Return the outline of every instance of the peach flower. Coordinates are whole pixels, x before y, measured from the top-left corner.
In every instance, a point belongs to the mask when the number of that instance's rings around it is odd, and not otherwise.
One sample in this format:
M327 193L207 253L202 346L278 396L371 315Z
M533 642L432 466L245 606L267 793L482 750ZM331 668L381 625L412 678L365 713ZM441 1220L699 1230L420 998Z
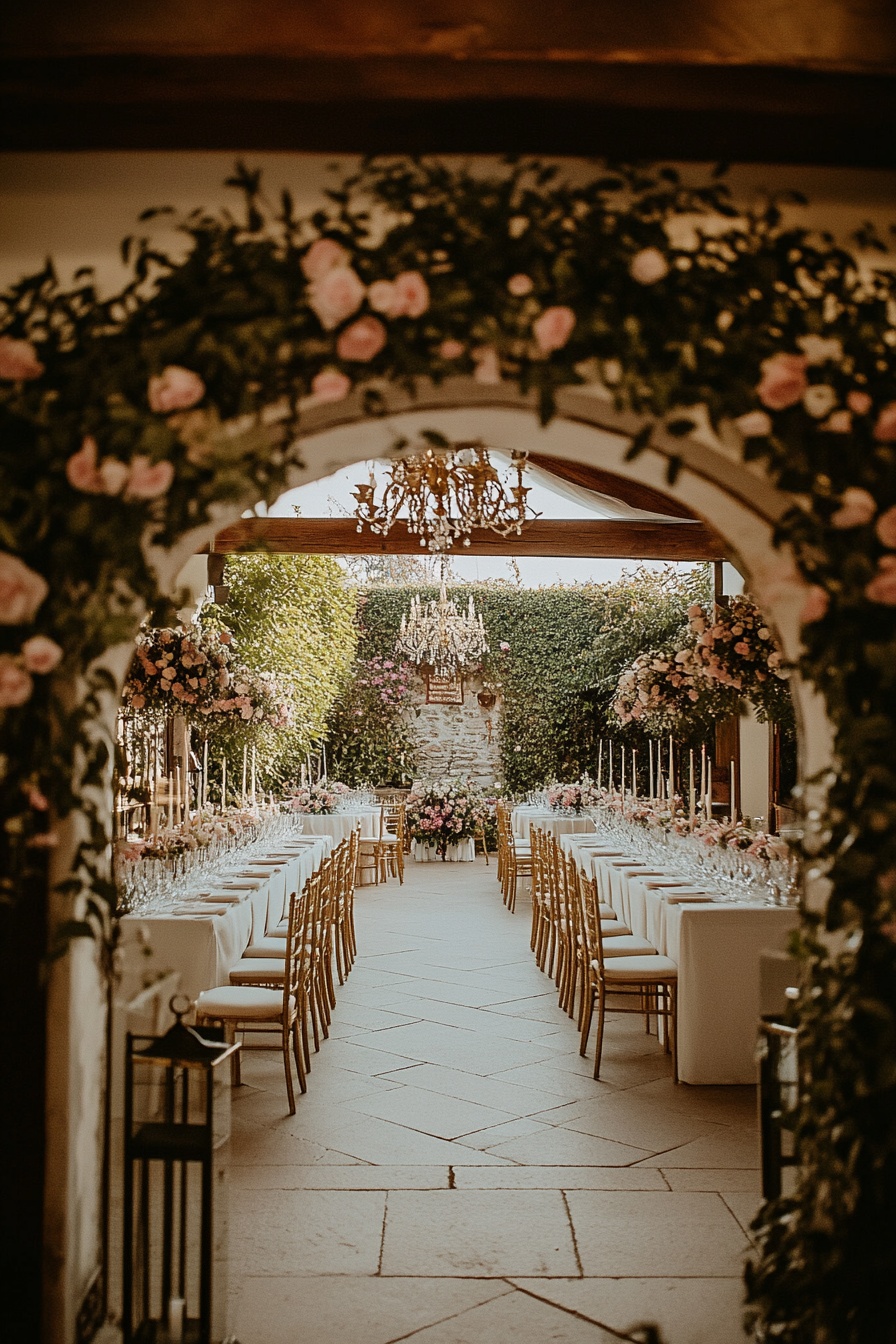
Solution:
M15 658L8 654L0 654L0 709L18 707L26 703L30 699L33 689L33 682L31 677Z
M423 275L415 270L399 274L394 282L397 310L391 315L418 318L428 310L430 302L429 290Z
M154 499L167 492L173 482L175 473L173 464L166 460L153 463L147 456L137 455L132 460L127 486L126 497L130 499Z
M848 393L846 400L848 408L855 414L860 415L865 415L871 410L873 403L872 397L866 391L855 389Z
M830 601L829 596L825 589L817 585L812 585L808 588L800 615L800 620L803 625L812 624L822 619L828 612Z
M345 265L350 255L340 244L329 238L318 238L308 249L301 261L302 270L308 280L315 282L321 279L328 271Z
M875 530L881 543L891 549L896 550L896 505L881 514L877 522Z
M54 640L42 635L37 635L28 639L22 646L21 652L25 667L29 672L44 675L53 670L59 662L63 653L62 649Z
M864 525L871 521L877 511L876 502L869 492L861 488L849 487L842 493L840 506L831 517L831 524L834 528L845 530Z
M74 489L89 493L104 493L104 484L97 468L98 449L95 439L89 435L84 437L81 448L69 458L66 464L66 476L69 483Z
M101 485L101 492L111 496L119 495L129 478L129 469L127 465L115 458L106 458L100 465L98 474Z
M532 328L538 348L544 355L565 347L576 324L576 314L567 306L553 306L544 310L534 323Z
M34 619L37 611L49 593L49 587L43 576L33 570L17 557L5 552L0 552L0 624L7 625L27 624Z
M348 376L336 369L329 368L319 372L312 381L311 389L314 396L321 402L335 402L344 399L351 390L352 384Z
M896 555L886 555L879 559L877 573L865 587L865 596L871 601L883 605L896 606Z
M481 347L473 353L476 360L473 376L475 381L483 385L498 385L502 380L500 362L497 350L493 347Z
M761 437L769 435L773 429L771 419L765 411L755 410L739 416L734 422L736 427L744 438Z
M771 410L781 410L794 405L802 399L807 389L806 369L808 362L806 356L786 353L779 353L763 361L761 365L762 378L756 389L761 402Z
M523 273L518 273L510 277L507 283L507 288L510 294L515 297L524 297L531 293L534 287L534 283L530 277Z
M873 437L879 442L896 442L896 400L885 405L879 414L873 430Z
M438 352L441 358L445 360L454 360L459 358L464 354L465 346L459 341L452 338L447 338L441 344Z
M652 285L665 278L669 271L669 266L666 258L660 250L654 247L648 247L638 252L633 258L630 265L630 274L635 281L643 285Z
M39 361L34 345L29 341L0 335L0 378L12 381L25 381L40 377L44 372L44 365Z
M367 362L374 358L385 346L387 338L386 329L380 320L371 316L363 316L342 332L337 341L337 353L340 358L348 361Z
M852 413L845 409L837 409L819 426L823 431L847 435L852 430Z
M206 392L205 383L194 371L175 365L165 367L160 375L150 378L148 386L148 399L151 410L156 413L163 414L189 409L202 400Z
M343 265L328 270L310 286L309 303L325 330L331 330L357 311L364 299L366 292L364 284L354 269Z
M371 284L367 292L367 297L371 308L375 311L392 317L396 299L395 286L393 282L388 280L379 280Z

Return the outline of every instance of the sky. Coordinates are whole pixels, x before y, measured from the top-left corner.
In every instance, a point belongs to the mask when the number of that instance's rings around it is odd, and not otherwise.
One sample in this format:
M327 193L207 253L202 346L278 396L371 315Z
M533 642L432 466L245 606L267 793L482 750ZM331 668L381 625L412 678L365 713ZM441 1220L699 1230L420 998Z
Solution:
M304 517L349 516L355 509L351 491L359 481L366 482L371 468L376 475L378 496L388 469L383 463L358 463L331 476L287 492L268 511L270 516L292 517L297 506ZM669 562L596 559L533 557L523 554L515 558L522 586L529 587L590 582L602 583L616 581L626 569L630 571L641 565L651 569L663 569ZM553 519L616 517L619 512L601 509L599 504L586 504L552 490L539 481L529 479L530 488L529 503L542 517ZM517 580L511 557L466 556L459 552L451 552L451 571L457 580L469 582L490 579ZM686 564L675 564L676 569L691 568Z

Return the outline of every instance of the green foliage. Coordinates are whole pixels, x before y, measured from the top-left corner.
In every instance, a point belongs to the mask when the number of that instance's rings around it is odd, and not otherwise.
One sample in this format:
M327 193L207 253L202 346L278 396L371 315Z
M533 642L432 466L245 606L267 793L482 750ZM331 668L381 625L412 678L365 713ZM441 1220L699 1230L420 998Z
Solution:
M272 555L263 553L228 557L224 577L230 591L226 607L206 609L202 619L207 626L221 620L233 631L240 661L255 670L276 673L280 682L288 688L293 722L288 729L261 729L256 738L260 788L295 779L309 749L325 735L327 716L356 650L355 593L345 582L344 572L334 557L311 555ZM220 743L216 754L227 753L230 773L242 768L242 742Z
M412 672L411 664L395 661L390 647L379 656L357 658L345 685L334 703L328 723L330 777L355 787L406 784L415 776L417 763L417 741L413 726L406 717Z

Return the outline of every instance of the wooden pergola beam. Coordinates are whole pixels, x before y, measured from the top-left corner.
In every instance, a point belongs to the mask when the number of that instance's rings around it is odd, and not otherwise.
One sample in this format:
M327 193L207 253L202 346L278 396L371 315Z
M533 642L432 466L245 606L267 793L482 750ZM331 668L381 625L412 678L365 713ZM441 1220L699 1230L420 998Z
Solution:
M721 537L701 521L676 521L537 519L526 524L520 537L503 538L485 529L473 530L470 546L456 546L453 553L482 556L522 556L671 560L676 561L722 560L726 553ZM423 554L418 536L410 534L404 521L397 522L385 537L358 530L354 518L247 518L218 533L210 550L213 555L265 549L273 553L349 554Z

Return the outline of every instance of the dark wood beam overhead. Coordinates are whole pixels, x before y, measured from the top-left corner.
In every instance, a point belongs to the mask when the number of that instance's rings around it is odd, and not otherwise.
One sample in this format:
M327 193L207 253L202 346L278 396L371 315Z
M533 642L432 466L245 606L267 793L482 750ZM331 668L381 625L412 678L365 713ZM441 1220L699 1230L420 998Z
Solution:
M557 0L548 6L509 0L325 0L175 0L112 6L107 0L35 0L29 5L7 6L0 21L2 137L14 149L205 149L376 152L525 152L632 157L878 165L895 163L896 6L889 0L699 0Z
M677 521L668 523L607 520L561 520L537 519L527 523L521 537L504 538L481 528L471 534L471 546L455 546L453 553L472 555L639 559L682 561L718 560L726 556L722 539L702 522ZM410 534L403 522L396 523L385 538L366 531L359 533L353 518L246 518L217 534L210 549L213 555L263 549L275 553L365 554L423 554L418 536Z
M536 453L528 453L528 460L531 464L557 477L590 491L605 495L641 510L664 514L670 517L694 520L694 514L672 496L653 487L606 470L570 460Z

